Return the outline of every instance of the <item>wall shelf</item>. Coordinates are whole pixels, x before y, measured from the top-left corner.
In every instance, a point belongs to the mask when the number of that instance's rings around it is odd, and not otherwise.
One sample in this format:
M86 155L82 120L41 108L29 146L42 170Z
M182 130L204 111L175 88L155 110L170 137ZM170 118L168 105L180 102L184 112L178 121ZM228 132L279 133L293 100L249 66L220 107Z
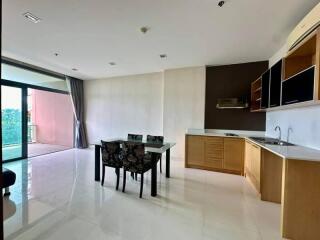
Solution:
M261 77L251 83L251 107L250 111L252 112L257 111L261 111L261 99L262 85L262 81Z

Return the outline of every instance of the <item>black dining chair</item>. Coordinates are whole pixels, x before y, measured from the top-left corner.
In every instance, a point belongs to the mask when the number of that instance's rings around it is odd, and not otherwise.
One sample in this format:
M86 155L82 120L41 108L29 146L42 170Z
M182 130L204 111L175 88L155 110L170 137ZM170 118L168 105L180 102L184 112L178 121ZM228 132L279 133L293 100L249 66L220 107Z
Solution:
M142 142L143 138L143 135L137 134L128 134L128 141L137 141Z
M127 136L128 141L142 142L143 138L143 135L137 134L128 134L128 138ZM137 174L134 174L132 171L131 176L132 178L136 180L137 180Z
M164 142L164 137L162 136L157 136L147 135L147 143L156 144L163 144ZM160 173L162 173L162 154L159 154L160 166Z
M110 167L115 168L115 170L117 177L116 189L117 191L119 187L120 169L121 168L122 168L123 163L122 161L120 143L118 142L107 142L101 141L102 145L101 149L102 155L102 179L101 184L103 187L105 176L105 167Z
M140 194L140 198L142 198L143 191L144 177L144 173L148 171L152 168L152 157L151 153L146 153L145 150L145 146L143 143L125 142L124 142L122 147L123 155L123 187L122 191L125 192L126 180L126 172L128 171L132 173L141 174Z

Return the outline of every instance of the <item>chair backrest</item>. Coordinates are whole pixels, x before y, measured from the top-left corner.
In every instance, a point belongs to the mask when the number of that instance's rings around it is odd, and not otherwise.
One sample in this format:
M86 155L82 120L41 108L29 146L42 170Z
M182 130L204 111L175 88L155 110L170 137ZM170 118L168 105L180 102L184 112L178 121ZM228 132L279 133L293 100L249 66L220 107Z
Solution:
M101 145L102 158L102 162L107 165L113 167L121 167L122 165L122 160L120 156L121 150L120 146L120 142L109 142L101 141L102 147Z
M164 142L164 137L162 136L157 136L147 135L147 143L159 143L159 144Z
M143 137L143 135L135 134L128 134L128 140L131 141L142 141Z
M141 143L128 142L124 142L122 146L123 161L123 165L125 169L133 172L137 172L142 169L143 169L145 153L145 144Z

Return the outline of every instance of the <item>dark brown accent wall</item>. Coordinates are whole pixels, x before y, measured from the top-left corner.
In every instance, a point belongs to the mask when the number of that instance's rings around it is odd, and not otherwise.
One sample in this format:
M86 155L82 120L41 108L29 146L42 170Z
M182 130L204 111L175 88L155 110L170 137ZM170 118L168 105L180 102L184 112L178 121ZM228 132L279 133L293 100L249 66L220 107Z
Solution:
M220 98L230 98L246 96L250 102L250 94L251 82L257 79L262 73L268 69L268 61L263 61L259 62L254 62L248 63L217 66L211 66L206 68L206 85L205 108L205 129L220 129L243 130L247 130L264 131L265 129L266 113L251 113L249 108L247 109L232 109L224 110L216 109L217 99Z

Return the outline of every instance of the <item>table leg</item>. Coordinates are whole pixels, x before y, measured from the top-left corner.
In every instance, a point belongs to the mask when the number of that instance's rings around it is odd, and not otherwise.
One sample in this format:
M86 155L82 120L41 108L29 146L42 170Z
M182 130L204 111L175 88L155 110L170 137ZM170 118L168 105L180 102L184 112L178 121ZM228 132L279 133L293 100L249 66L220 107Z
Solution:
M166 177L169 178L170 178L170 148L166 150Z
M157 195L157 162L155 158L157 156L154 154L152 154L152 161L153 163L151 171L151 195L152 197L156 197Z
M99 145L95 145L95 181L100 181L100 152L101 146Z

